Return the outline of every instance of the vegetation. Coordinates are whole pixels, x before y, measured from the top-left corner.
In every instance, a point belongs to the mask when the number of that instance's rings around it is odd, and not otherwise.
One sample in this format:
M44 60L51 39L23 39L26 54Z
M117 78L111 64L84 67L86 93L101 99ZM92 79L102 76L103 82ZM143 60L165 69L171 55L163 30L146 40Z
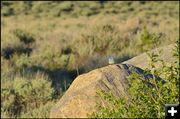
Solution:
M77 75L87 72L93 69L107 65L107 56L113 56L116 63L120 63L145 51L158 47L174 43L176 38L179 38L179 2L167 1L149 2L133 1L135 2L125 1L77 1L79 2L71 1L2 1L1 4L1 109L2 117L49 117L49 108L55 104L56 100L60 98L68 88Z
M51 88L51 84L46 77L41 74L38 73L34 76L23 77L21 76L15 76L12 83L12 79L3 79L1 80L4 85L2 85L1 92L1 111L3 116L12 117L16 117L20 116L20 113L27 112L30 110L37 108L41 105L41 106L45 104L53 98L53 89Z
M103 105L97 103L97 106L99 111L95 112L94 113L89 115L89 117L94 118L148 118L163 118L165 117L165 113L164 108L165 104L178 104L179 102L179 42L177 42L174 54L174 57L176 57L176 61L171 65L167 64L161 59L159 59L158 55L154 53L150 54L149 55L151 60L150 64L151 68L144 71L144 76L150 73L154 76L152 78L148 80L142 77L141 78L137 72L134 72L128 76L128 80L127 83L129 87L128 90L129 94L129 98L124 98L122 97L118 98L113 96L111 92L106 94L103 90L97 93L103 100L108 102L108 106L101 106ZM154 64L158 62L162 63L161 64L161 65L162 66L157 68ZM161 80L160 81L158 76L162 76Z

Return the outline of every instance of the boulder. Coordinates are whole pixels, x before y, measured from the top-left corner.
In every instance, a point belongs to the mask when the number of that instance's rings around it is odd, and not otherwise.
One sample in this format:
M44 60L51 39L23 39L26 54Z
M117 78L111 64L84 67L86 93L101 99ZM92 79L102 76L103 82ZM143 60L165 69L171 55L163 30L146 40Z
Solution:
M145 53L133 58L120 64L109 65L101 68L96 69L87 73L81 75L76 78L68 89L58 102L55 107L53 107L50 114L50 118L87 118L87 114L89 114L95 111L96 111L96 102L100 100L96 94L97 90L98 88L107 92L111 91L112 92L114 96L120 97L121 96L126 97L128 96L127 91L127 86L125 82L128 75L131 74L132 69L137 72L142 76L144 76L143 73L144 70L140 68L147 68L148 66L148 57ZM159 48L163 51L162 52L159 56L165 60L165 61L172 62L172 54L171 50L173 46L174 45L171 45L164 48ZM153 77L150 74L143 78L145 78L145 79ZM157 49L156 49L152 51L157 51ZM131 69L129 68L132 67Z
M115 96L122 96L126 95L126 91L124 83L126 73L124 73L124 69L119 68L117 65L110 65L102 68L96 69L88 73L78 76L73 82L69 88L59 101L56 106L52 109L50 116L52 118L79 118L83 118L87 117L87 114L92 112L95 111L96 99L97 99L96 94L96 92L98 88L103 89L107 91L111 90Z

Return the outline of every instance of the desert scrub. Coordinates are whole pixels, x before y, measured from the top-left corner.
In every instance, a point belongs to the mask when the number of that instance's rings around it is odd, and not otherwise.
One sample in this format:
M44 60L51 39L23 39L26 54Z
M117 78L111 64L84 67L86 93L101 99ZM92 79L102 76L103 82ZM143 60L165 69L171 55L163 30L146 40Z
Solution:
M13 8L5 6L5 8L4 6L1 12L1 15L4 16L9 16L14 14L13 9Z
M159 45L162 41L162 35L164 34L160 33L152 33L146 28L148 27L144 27L139 33L138 36L139 34L139 39L137 41L137 45L138 49L142 52L147 51L154 48Z
M16 39L12 41L14 42L7 41L5 42L3 42L3 47L1 49L1 56L2 56L7 59L9 59L15 54L19 55L24 54L28 54L26 55L30 56L30 54L32 51L32 47L33 43L35 40L34 36L30 33L20 29L16 29L12 31L12 33L15 37L16 38L12 37L11 40L12 38Z
M81 34L80 37L76 38L74 42L77 42L78 45L76 46L75 47L78 53L83 55L85 53L91 54L96 52L97 53L101 55L103 54L112 53L114 51L118 52L121 49L126 46L128 41L123 42L120 34L119 34L120 32L117 27L111 24L106 24L108 25L100 25L91 27L89 30ZM80 45L82 48L81 50L79 47ZM125 44L120 44L123 43ZM109 49L109 53L108 51Z
M26 45L33 43L35 40L35 39L32 34L24 30L19 29L15 29L13 32L16 37L20 40L20 42L24 43Z
M145 77L148 74L152 74L152 77L148 80L141 77L137 73L132 70L132 74L131 74L126 78L128 78L127 83L129 87L128 92L130 97L128 99L120 97L121 98L114 97L111 93L107 93L102 91L101 93L96 93L105 101L109 103L109 105L107 106L103 106L97 103L98 111L93 113L90 115L88 115L89 117L98 118L98 117L105 118L148 118L146 117L153 118L163 118L165 117L164 106L166 104L178 104L179 102L179 48L179 41L178 41L175 47L174 52L174 56L177 60L172 64L170 65L165 63L162 59L160 59L156 53L148 54L151 60L149 64L150 64L150 68L145 70L144 73ZM156 67L155 63L157 63L158 61L161 65L161 67ZM156 77L159 76L161 77Z
M29 1L25 2L19 1L14 2L12 1L2 1L1 12L2 23L1 38L1 59L3 59L1 63L1 88L8 87L10 90L17 73L21 68L25 74L17 77L26 77L25 75L33 73L32 75L36 74L37 69L48 74L51 80L57 89L61 92L66 88L62 85L65 80L67 83L75 78L77 72L70 73L75 69L86 69L86 72L98 67L105 66L107 62L106 55L112 54L118 57L114 59L118 59L118 63L125 59L132 57L142 52L142 51L137 52L138 48L135 46L137 38L137 31L142 28L141 26L147 25L150 34L154 33L156 34L161 32L167 36L158 46L165 45L173 43L178 36L179 26L179 1L150 2L138 1L134 2L130 1L109 1L85 2L81 1L77 2L57 1L49 1L45 2L41 1ZM7 116L12 108L8 108L9 111L2 112L3 117ZM15 29L21 31L18 33L10 32ZM60 72L63 70L68 71L65 74ZM30 42L32 38L36 40L34 42ZM23 113L26 117L30 114ZM91 39L94 39L95 46L93 43ZM121 38L117 41L117 36ZM137 23L135 18L139 19ZM35 115L33 110L33 113L29 115ZM76 38L75 42L71 41ZM110 42L111 46L106 43ZM108 48L104 48L107 44ZM62 93L58 93L56 94L61 95ZM103 20L105 22L102 26ZM146 43L145 47L149 45ZM7 99L8 102L11 99Z
M28 57L28 55L24 54L20 55L14 54L10 60L11 63L14 67L15 71L17 71L17 72L25 68L29 67L33 65L33 61L32 58Z
M52 100L54 90L51 87L51 83L45 75L40 73L35 74L37 75L31 76L26 76L16 75L13 80L8 80L6 79L9 84L10 85L4 85L1 89L1 112L2 112L7 115L5 116L13 117L17 117L22 114L20 113L25 113L33 109L37 108L41 105L43 105Z
M36 47L32 53L31 57L36 63L36 65L38 65L42 66L51 70L56 69L62 69L67 67L69 63L69 59L71 54L71 48L67 45L69 44L63 45L66 43L63 43L62 39L53 39L52 38L53 42L48 41L44 41L42 44L42 41L37 42L37 44L35 44L40 46L38 47Z
M130 39L126 38L121 33L119 29L116 25L110 24L101 24L97 25L94 25L87 30L81 33L81 35L75 38L73 42L72 50L78 55L78 60L80 63L79 65L83 67L86 63L85 61L84 63L84 58L93 59L91 58L97 55L98 55L102 58L98 59L97 57L97 60L102 61L104 57L106 57L111 54L117 55L117 56L127 47L130 42ZM90 60L87 64L90 64L91 62Z
M45 118L49 118L50 114L50 112L51 108L55 105L55 101L51 101L47 102L44 106L43 104L39 106L39 107L29 111L26 113L21 114L20 118L30 118L28 117L35 118L43 118L41 117Z

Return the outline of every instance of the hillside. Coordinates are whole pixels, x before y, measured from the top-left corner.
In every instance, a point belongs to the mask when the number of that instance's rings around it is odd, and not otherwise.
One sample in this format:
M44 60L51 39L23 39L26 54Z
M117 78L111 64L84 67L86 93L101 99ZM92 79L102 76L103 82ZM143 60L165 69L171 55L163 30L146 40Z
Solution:
M1 117L7 118L14 117L18 118L23 117L40 117L49 117L51 109L67 91L73 82L79 75L83 75L91 71L108 65L108 58L113 57L117 65L123 62L127 64L127 60L131 59L129 63L144 69L147 64L145 52L158 48L174 44L179 38L179 1L77 1L1 1ZM167 61L171 59L169 55L166 60ZM165 51L169 54L170 49Z

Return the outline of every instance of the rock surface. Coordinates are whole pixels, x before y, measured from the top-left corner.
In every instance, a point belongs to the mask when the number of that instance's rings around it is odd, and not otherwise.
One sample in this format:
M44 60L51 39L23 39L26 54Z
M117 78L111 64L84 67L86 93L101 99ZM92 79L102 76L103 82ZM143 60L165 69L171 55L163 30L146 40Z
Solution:
M164 61L168 63L172 63L174 60L172 50L174 48L174 44L170 44L172 45L165 46L158 48L157 48L153 50L149 51L150 53L154 52L154 53L158 54L159 51L163 51L160 53L159 54L160 58L164 60ZM145 53L143 53L135 57L133 57L133 58L122 63L123 64L131 64L135 66L139 67L143 69L148 68L149 60L150 60L147 54ZM158 63L157 66L159 65Z
M98 99L97 95L96 94L97 89L101 89L107 91L105 92L110 91L116 96L127 96L127 87L125 83L126 78L130 73L129 67L134 67L134 68L139 74L143 75L143 70L137 67L145 68L148 67L148 57L145 53L126 61L121 64L108 65L108 66L90 71L89 73L83 74L77 77L73 82L69 88L53 109L51 110L50 117L53 118L86 118L88 113L93 113L91 112L97 111L96 110L95 106ZM159 48L163 51L160 55L164 60L169 62L169 63L173 60L172 58L172 54L171 50L173 46L174 45L168 45L170 46Z
M61 98L56 107L52 109L50 116L54 118L58 117L63 118L65 117L70 118L83 118L87 117L87 113L89 113L93 111L95 111L94 107L96 103L96 89L99 88L104 90L107 91L111 90L114 95L119 96L124 96L126 95L126 91L124 83L125 77L127 74L123 71L125 71L124 68L121 68L116 65L110 65L105 67L97 69L85 74L78 76L73 82L62 98Z

